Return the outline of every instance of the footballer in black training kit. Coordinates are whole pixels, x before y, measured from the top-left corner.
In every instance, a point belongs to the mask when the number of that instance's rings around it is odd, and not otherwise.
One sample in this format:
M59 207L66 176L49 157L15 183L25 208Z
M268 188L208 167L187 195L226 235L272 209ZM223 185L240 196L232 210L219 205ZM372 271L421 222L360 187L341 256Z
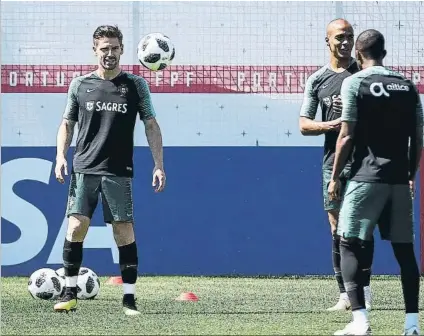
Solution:
M64 184L64 175L69 175L66 154L72 141L75 125L78 124L78 133L74 155L67 206L68 227L63 252L66 288L61 300L53 307L57 311L74 311L77 305L77 279L83 256L83 243L100 196L102 202L104 221L112 225L114 237L119 250L119 261L123 283L123 307L125 315L139 315L135 302L135 285L138 274L138 256L134 228L132 189L132 179L134 175L133 157L134 141L134 128L138 117L144 122L146 136L154 159L153 180L152 184L157 192L163 191L165 186L165 174L163 164L163 151L161 130L156 120L156 116L147 82L141 77L122 71L119 64L124 49L122 32L115 26L98 26L93 35L93 51L98 60L98 67L94 72L75 78L71 81L63 120L58 130L55 174L58 181Z
M330 60L328 64L319 69L307 79L299 122L300 130L303 135L315 136L324 134L324 152L322 166L322 189L324 205L324 209L328 214L332 237L332 263L340 293L338 302L327 310L332 311L346 310L350 308L350 303L342 277L340 265L340 238L337 233L338 220L342 199L329 199L327 190L333 167L336 145L341 123L342 105L340 95L342 82L350 76L358 72L359 68L356 59L352 58L351 54L354 44L354 31L350 23L343 19L335 19L328 24L325 41L330 52ZM371 274L371 259L369 265L365 271L367 280L364 290L366 297L367 309L371 309L371 293L369 285ZM348 162L340 177L342 185L342 195L350 174L350 166ZM319 106L322 112L322 121L315 120ZM369 245L370 250L374 250L373 240Z
M400 270L405 307L405 322L403 335L419 335L419 298L420 274L414 251L413 205L411 191L419 166L423 144L423 109L417 89L413 83L402 75L387 68L382 64L386 54L384 36L377 30L369 29L359 35L355 45L357 59L361 70L343 81L341 95L343 108L341 117L342 125L337 142L333 170L328 189L329 199L340 199L340 174L353 147L350 179L345 191L338 224L338 236L341 237L340 250L342 273L351 305L353 319L344 329L336 331L335 335L371 335L370 317L366 308L365 296L363 291L365 278L363 272L368 265L372 252L367 249L367 244L373 240L374 230L378 224L381 238L390 241Z

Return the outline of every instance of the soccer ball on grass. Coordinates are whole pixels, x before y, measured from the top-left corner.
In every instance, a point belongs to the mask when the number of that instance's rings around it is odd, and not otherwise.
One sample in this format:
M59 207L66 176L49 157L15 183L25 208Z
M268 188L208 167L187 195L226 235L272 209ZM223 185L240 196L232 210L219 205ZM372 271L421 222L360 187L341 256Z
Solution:
M94 299L98 295L100 288L100 281L96 273L89 268L85 267L81 267L79 271L77 282L77 299ZM56 271L56 273L65 280L64 268L61 268Z
M56 299L60 296L65 285L64 279L59 276L53 269L47 268L43 268L34 272L30 277L28 283L28 290L33 298L39 298L45 300L51 300Z

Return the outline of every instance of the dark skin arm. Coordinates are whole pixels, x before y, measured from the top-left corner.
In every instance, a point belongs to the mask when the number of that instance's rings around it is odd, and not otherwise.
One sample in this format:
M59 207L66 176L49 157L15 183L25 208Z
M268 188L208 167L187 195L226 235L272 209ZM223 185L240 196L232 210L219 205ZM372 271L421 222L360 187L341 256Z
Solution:
M354 130L357 122L342 122L342 124L338 139L337 138L335 157L332 175L328 190L330 200L337 200L341 198L340 191L340 182L339 177L341 173L345 167L350 152L351 152L353 144Z
M324 122L316 121L310 118L303 116L299 117L299 128L302 135L309 136L315 136L323 134L332 131L340 131L341 122L340 118L333 120ZM341 114L342 108L341 98L337 98L332 101L334 111Z
M330 131L338 131L340 128L340 119L335 120L326 122L321 122L310 119L306 117L300 117L299 121L299 125L300 131L302 135L311 136L321 135Z

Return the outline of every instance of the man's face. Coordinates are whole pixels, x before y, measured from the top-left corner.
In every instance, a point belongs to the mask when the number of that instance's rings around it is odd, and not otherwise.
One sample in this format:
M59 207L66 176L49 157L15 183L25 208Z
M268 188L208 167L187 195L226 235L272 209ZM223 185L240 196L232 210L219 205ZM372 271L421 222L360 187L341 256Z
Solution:
M106 70L113 70L119 65L120 57L123 53L123 45L120 44L118 38L110 38L104 37L97 40L93 48L96 56L99 62L99 66L103 67Z
M336 24L330 29L328 39L328 43L331 51L333 55L337 58L341 59L350 58L351 54L354 44L354 32L352 27L346 23L342 22Z

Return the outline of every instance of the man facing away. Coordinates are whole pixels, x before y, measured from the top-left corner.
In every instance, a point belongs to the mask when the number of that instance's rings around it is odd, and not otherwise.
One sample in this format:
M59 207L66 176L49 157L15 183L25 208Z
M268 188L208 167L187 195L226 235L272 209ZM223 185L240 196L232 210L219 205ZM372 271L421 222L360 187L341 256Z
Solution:
M399 74L384 67L383 60L386 55L384 37L380 32L371 29L365 31L358 36L356 43L356 56L358 63L363 70L344 80L341 92L343 109L341 118L342 126L337 142L334 166L328 190L330 199L340 199L341 184L339 178L351 149L354 148L350 180L346 188L344 199L339 218L338 233L341 238L341 271L353 312L353 321L342 330L337 331L334 335L369 335L371 331L368 313L365 307L363 287L366 278L363 269L368 262L371 253L366 244L372 240L375 227L378 223L382 239L390 241L401 272L401 278L406 314L403 335L419 335L418 315L419 295L419 271L414 252L413 216L411 188L419 166L423 142L423 111L418 93L413 83Z

